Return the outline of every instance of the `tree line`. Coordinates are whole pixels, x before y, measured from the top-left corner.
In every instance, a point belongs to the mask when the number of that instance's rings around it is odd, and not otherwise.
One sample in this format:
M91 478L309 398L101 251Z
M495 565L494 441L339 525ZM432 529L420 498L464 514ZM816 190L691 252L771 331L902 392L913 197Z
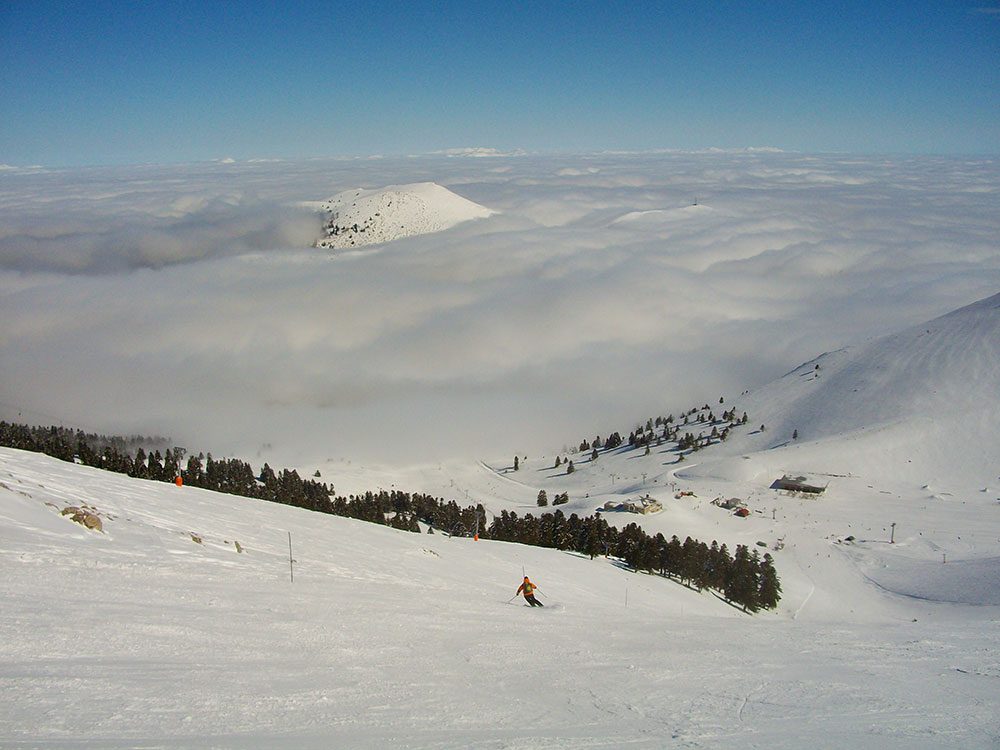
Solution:
M273 470L266 462L258 473L247 463L235 458L214 459L211 454L187 455L184 448L136 450L134 456L122 450L130 441L59 427L33 427L0 421L0 442L2 446L46 454L64 460L153 481L172 482L179 476L187 485L375 523L413 532L421 532L421 522L430 533L442 532L572 551L594 557L602 553L620 559L633 569L666 576L698 590L709 588L748 611L774 608L780 599L780 585L770 557L738 545L734 556L713 541L710 547L689 537L683 543L675 536L668 542L661 533L651 537L633 522L619 531L596 514L581 518L574 513L567 518L561 510L536 516L503 511L487 525L487 513L481 504L461 508L456 502L424 494L382 490L347 496L334 495L334 488L313 478L303 478L293 469ZM145 440L132 437L132 443Z
M608 452L628 445L624 450L644 448L647 455L651 452L651 448L667 445L667 449L677 453L679 460L684 460L685 455L724 441L733 429L747 424L749 418L746 412L738 416L736 408L722 409L718 416L708 403L682 412L676 417L672 413L666 416L651 417L644 423L638 423L625 439L617 430L603 439L598 435L591 440L585 439L579 443L576 452L589 455L591 461L598 460L601 452ZM573 473L575 467L572 460L557 455L554 465L556 469L565 464L567 473ZM719 397L719 406L725 404L725 397ZM515 470L519 467L515 458Z
M767 552L761 557L756 549L751 551L746 545L738 545L734 555L730 554L727 547L714 541L709 545L688 536L682 543L675 534L669 541L662 534L650 535L634 522L619 530L596 514L581 518L574 513L567 517L559 510L538 516L530 515L520 516L505 510L493 520L483 537L493 539L578 552L593 557L601 554L620 559L632 569L670 578L698 591L712 589L726 600L750 612L775 608L780 600L781 586L772 558Z

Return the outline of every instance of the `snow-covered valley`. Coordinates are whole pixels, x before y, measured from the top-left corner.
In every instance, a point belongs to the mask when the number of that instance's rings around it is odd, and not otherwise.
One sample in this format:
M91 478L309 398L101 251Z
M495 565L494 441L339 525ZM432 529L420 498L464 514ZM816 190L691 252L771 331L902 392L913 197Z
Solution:
M484 505L488 511L545 512L534 503L539 488L571 496L562 512L588 514L608 501L650 495L665 507L651 516L605 512L614 525L638 521L649 531L766 548L775 558L785 593L777 611L747 615L710 591L699 593L670 580L630 571L613 559L440 533L415 534L231 495L128 478L16 450L0 449L0 579L5 607L0 622L0 744L6 747L665 747L995 747L999 738L1000 506L996 483L976 491L971 486L997 469L970 452L977 443L996 446L996 421L970 422L957 448L972 458L949 473L946 462L926 463L908 473L895 463L935 433L913 436L922 419L988 400L996 374L998 298L994 297L922 326L925 338L906 333L819 360L735 402L772 425L762 433L751 424L678 463L676 451L615 448L595 459L573 452L578 468L569 475L542 456L510 467L505 461L390 469L327 465L322 468L346 492L390 484ZM829 395L843 391L865 400L888 383L894 383L893 419L912 416L909 398L918 398L928 412L899 430L887 429L874 401L857 410ZM825 493L809 497L768 488L776 473L808 469L825 482ZM88 530L59 514L70 506L91 506L103 521L103 531ZM513 592L525 572L539 585L545 609L527 608ZM742 519L708 500L740 496L752 513ZM837 410L809 407L821 387ZM931 357L934 330L952 343ZM948 398L923 398L929 378ZM793 442L781 437L794 423L803 434ZM879 444L880 461L859 460ZM824 430L832 410L839 426Z

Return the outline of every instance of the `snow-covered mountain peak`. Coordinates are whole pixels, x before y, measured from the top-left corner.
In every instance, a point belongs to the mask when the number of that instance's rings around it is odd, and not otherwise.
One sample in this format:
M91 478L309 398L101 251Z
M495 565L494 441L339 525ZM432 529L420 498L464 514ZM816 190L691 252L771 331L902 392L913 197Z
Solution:
M388 242L405 237L443 231L464 222L490 216L494 211L458 195L444 187L431 181L373 189L352 189L343 191L321 204L321 210L325 212L324 236L317 241L317 247L330 248L349 248Z

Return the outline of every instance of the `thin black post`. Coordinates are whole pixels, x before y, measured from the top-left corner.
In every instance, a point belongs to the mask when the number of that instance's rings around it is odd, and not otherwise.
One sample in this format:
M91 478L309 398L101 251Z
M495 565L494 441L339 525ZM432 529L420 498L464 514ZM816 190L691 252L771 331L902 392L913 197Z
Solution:
M890 543L893 544L894 542L894 531L896 524L894 521L892 524L891 522L891 532Z

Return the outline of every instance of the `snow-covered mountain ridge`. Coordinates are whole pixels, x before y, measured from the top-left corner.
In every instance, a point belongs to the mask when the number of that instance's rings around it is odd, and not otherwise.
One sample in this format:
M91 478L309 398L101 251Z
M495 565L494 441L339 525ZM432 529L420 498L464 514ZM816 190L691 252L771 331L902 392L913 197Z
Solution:
M389 242L405 237L439 232L473 219L485 218L496 212L459 196L434 182L426 182L403 185L394 185L378 189L353 189L340 192L319 206L328 215L324 222L324 236L317 240L316 247L342 249Z
M783 461L834 473L852 473L876 479L905 479L915 483L974 490L985 489L1000 498L1000 346L1000 297L999 293L924 323L864 344L826 353L796 368L783 377L739 398L737 407L750 413L753 424L765 424L766 430L740 434L709 456L732 456L727 472L744 463L739 473L745 477L748 466ZM739 457L752 452L756 460L748 462Z
M803 425L799 432L819 438L916 417L939 419L995 407L1000 388L1000 293L906 330L858 346L819 356L749 398L747 403L766 418L781 419L775 426L783 429L798 420Z

